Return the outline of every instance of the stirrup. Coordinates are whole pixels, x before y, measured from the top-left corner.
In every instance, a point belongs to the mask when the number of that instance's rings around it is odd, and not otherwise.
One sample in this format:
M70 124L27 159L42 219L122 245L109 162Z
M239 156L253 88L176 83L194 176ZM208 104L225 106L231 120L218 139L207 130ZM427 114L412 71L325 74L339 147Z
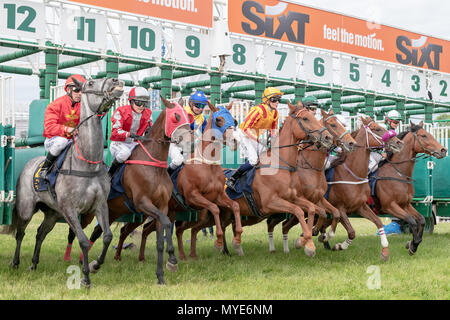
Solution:
M229 179L227 179L226 182L227 187L235 191L236 191L235 186L236 188L237 179L231 178Z

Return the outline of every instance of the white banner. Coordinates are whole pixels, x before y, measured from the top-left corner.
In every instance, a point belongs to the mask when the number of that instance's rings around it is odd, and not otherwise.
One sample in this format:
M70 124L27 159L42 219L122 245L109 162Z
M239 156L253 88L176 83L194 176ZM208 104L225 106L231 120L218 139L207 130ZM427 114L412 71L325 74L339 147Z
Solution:
M426 80L424 74L412 71L404 70L402 77L402 94L408 97L417 98L421 98L428 99L426 87Z
M137 56L158 60L161 60L162 42L161 36L162 32L160 25L149 23L144 23L136 21L122 20L121 22L120 45L121 53L126 55Z
M358 61L341 57L340 62L340 79L342 85L351 88L366 89L367 85L367 80L366 63Z
M433 98L433 100L443 102L450 102L450 76L446 76L441 74L433 74L431 78L431 90Z
M295 49L286 48L282 47L268 46L264 48L264 72L266 75L289 79L295 79L297 74L296 59L296 53Z
M333 82L333 61L331 56L326 54L318 54L310 52L305 52L303 59L303 66L298 77L300 79L324 84Z
M0 10L0 35L3 35L7 37L20 37L29 38L35 40L45 39L45 7L43 3L39 3L26 1L6 1L1 1Z
M63 13L63 18L60 25L60 38L64 45L68 47L83 48L98 49L105 50L107 45L107 36L106 28L107 24L106 17L102 15L92 14L79 11L65 10Z
M231 56L226 58L226 65L228 70L232 70L240 72L252 73L256 73L256 47L253 42L235 39L231 39L232 52L233 52Z
M195 65L204 66L209 66L211 62L210 49L210 41L209 36L193 31L175 29L174 34L172 49L172 55L174 59L178 61Z

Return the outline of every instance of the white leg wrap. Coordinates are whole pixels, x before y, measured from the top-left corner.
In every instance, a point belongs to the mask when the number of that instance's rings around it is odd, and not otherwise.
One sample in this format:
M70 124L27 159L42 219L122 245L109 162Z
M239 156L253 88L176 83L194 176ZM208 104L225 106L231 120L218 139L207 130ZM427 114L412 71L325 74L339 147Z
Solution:
M273 238L273 232L270 232L268 233L269 237L269 250L272 251L270 252L275 251L274 243Z
M345 250L347 249L350 244L351 244L352 240L348 239L346 241L341 244L342 249Z
M381 240L381 244L383 248L389 247L388 246L388 242L384 229L384 227L383 227L378 230L380 235Z
M288 253L289 251L288 238L288 234L283 234L283 248L285 253Z
M331 230L327 233L330 240L332 238L335 236L335 232L334 234L333 230L329 229Z

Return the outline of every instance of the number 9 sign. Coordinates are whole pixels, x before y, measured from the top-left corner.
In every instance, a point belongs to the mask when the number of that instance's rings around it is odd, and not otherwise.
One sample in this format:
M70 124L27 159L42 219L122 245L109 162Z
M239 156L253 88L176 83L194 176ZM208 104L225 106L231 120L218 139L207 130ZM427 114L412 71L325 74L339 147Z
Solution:
M210 42L208 36L196 32L192 32L185 30L174 30L173 55L174 59L179 61L186 62L192 64L204 66L206 65L209 66L210 62L210 51L209 44Z

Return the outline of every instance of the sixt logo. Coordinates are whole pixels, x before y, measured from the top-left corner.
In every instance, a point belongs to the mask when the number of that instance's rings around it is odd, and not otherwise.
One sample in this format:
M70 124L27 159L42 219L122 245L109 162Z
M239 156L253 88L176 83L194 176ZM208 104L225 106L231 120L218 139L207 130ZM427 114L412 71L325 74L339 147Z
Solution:
M309 15L291 11L286 14L288 15L279 15L286 10L288 4L281 2L274 6L264 6L255 1L245 1L242 6L242 13L246 18L256 25L252 27L251 23L243 22L241 24L243 31L251 35L258 36L263 35L270 38L281 39L285 33L289 41L303 44L305 40L305 24L309 22ZM278 16L279 27L274 31L274 16ZM297 21L297 32L294 32L293 25ZM261 14L266 15L265 20L257 14Z
M442 46L431 43L425 46L428 37L424 36L418 39L412 40L405 36L398 36L396 42L397 48L404 54L396 54L396 58L398 62L407 65L411 64L417 67L424 67L425 65L430 69L439 70L440 66L440 55L443 50Z

